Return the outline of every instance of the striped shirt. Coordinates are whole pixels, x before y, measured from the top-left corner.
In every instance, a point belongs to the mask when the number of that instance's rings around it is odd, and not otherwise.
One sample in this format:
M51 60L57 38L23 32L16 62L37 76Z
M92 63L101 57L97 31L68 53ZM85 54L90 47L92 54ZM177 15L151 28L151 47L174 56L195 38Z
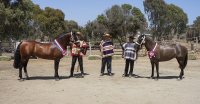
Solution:
M100 44L102 55L103 53L103 57L112 56L114 53L113 48L114 50L113 42L111 41L106 41L102 40Z
M71 55L74 56L82 56L85 55L81 52L81 48L83 48L87 47L87 46L86 42L82 41L78 41L81 43L78 45L77 45L73 43L72 46Z
M132 43L128 42L124 44L123 43L124 53L123 54L125 59L136 60L136 56L135 47L135 43Z

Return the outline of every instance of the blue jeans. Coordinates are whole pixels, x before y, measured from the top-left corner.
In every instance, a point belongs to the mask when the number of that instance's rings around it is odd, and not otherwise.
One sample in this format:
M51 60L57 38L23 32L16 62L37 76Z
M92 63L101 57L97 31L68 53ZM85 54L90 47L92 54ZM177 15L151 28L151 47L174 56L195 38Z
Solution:
M107 64L107 69L108 73L111 73L111 69L112 71L111 66L112 60L112 56L110 56L102 58L101 72L102 73L104 73L105 67Z

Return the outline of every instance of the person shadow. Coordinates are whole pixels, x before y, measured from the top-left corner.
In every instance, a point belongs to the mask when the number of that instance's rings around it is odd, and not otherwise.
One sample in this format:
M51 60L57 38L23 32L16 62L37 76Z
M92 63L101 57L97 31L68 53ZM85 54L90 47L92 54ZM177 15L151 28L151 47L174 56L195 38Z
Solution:
M83 77L81 73L77 73L75 74L74 74L73 78L84 78L84 76L89 75L91 74L86 73L82 74L84 75ZM69 75L68 78L71 78Z

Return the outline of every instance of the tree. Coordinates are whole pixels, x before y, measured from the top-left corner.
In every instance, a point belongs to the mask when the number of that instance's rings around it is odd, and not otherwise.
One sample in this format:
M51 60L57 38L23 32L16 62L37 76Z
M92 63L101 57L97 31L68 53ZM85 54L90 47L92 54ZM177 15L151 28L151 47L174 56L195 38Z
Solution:
M1 40L3 39L7 39L13 37L17 39L22 35L20 34L27 34L29 30L28 29L30 25L29 23L32 17L32 13L31 15L33 3L29 0L3 0L0 3L1 12L0 10L1 20L1 24L0 28L1 32Z
M169 36L173 34L174 35L178 35L184 32L185 32L187 21L188 23L187 15L181 8L175 5L171 4L167 4L163 1L165 0L145 0L144 3L145 12L146 12L150 21L150 28L152 29L153 37L155 37L159 39L159 40L163 37Z
M194 19L193 26L196 30L199 30L198 33L200 33L200 17L199 15L198 18L197 16L195 21Z
M113 37L113 38L117 39L122 45L122 42L125 42L127 35L131 35L135 34L139 29L144 30L141 28L145 28L144 23L145 25L147 24L143 14L141 12L138 8L131 6L133 5L127 4L122 4L121 6L117 5L112 6L111 8L105 11L105 14L102 14L97 17L97 20L99 24L103 24L107 29L106 33L107 32L110 33Z
M72 31L78 31L79 27L77 22L72 20L65 20L64 24L65 26L65 32L72 32L70 31L74 32Z
M190 30L192 31L191 35L193 36L189 38L191 38L198 37L199 40L200 36L200 16L199 16L195 18L197 19L193 21L193 24L191 29Z

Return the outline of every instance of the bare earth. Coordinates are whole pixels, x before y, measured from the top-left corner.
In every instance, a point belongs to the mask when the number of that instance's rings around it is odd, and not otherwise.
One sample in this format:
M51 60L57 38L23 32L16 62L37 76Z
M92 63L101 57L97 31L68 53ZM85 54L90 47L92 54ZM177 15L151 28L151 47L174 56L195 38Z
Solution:
M106 75L100 77L100 72L101 60L87 60L87 56L84 59L84 65L85 73L87 73L84 78L68 78L70 70L71 64L71 58L63 58L60 63L59 74L61 77L61 81L55 81L53 77L54 76L53 61L49 60L38 59L30 60L28 66L28 71L30 80L21 81L17 80L18 78L18 71L12 67L13 61L0 61L0 104L200 104L200 60L189 60L185 71L184 80L177 80L177 76L179 75L180 71L178 64L175 59L166 62L160 63L160 80L149 79L151 72L151 68L148 57L140 57L135 64L134 73L140 77L134 78L136 77L126 78L122 77L124 70L124 65L125 63L123 59L119 60L113 60L112 65L114 76L111 77Z

